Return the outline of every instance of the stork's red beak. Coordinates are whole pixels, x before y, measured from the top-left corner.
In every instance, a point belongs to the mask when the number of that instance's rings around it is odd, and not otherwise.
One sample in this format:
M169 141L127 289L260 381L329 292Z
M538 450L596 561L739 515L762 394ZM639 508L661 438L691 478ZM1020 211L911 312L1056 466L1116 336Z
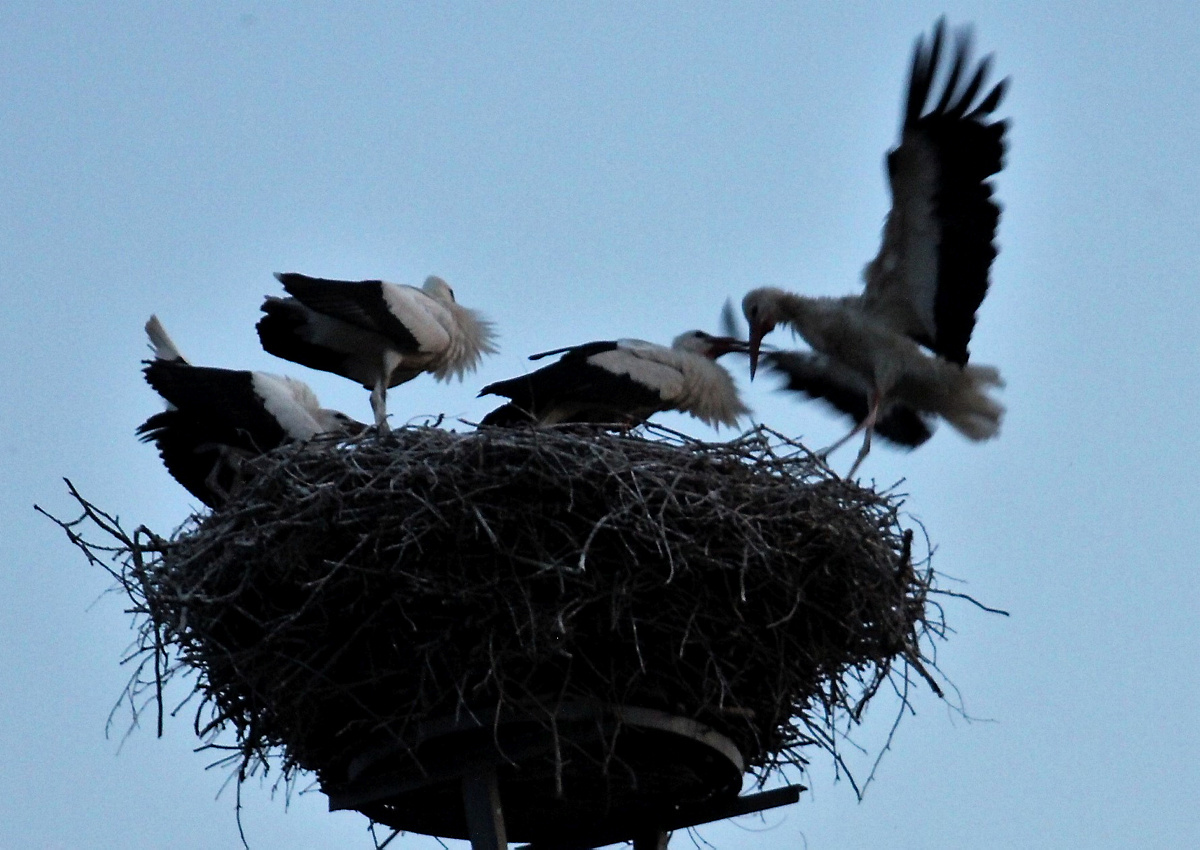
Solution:
M748 345L748 349L750 360L750 371L752 381L756 373L762 339L771 328L764 324L758 323L752 323L750 330L750 337Z
M709 339L709 345L710 357L714 360L728 353L739 352L744 353L749 350L747 342L732 336L714 336Z
M347 416L344 420L340 420L341 430L349 436L357 437L365 433L370 427L365 423L354 420Z

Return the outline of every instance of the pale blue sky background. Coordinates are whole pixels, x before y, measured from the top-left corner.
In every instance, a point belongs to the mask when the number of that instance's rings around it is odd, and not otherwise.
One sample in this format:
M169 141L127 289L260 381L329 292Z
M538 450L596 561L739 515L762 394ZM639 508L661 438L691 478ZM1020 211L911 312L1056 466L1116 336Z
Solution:
M761 823L705 828L701 834L721 848L1091 848L1200 846L1197 656L1200 652L1196 415L1200 384L1197 275L1200 7L1191 2L366 4L9 2L0 7L0 278L3 288L0 390L0 848L205 848L238 846L232 792L213 800L226 776L205 769L186 716L169 721L164 740L143 728L122 747L104 736L105 719L128 674L116 663L132 637L121 601L31 503L69 513L61 475L129 523L170 530L194 504L132 432L160 403L140 377L144 320L155 310L194 362L304 376L328 404L367 419L367 393L338 378L274 360L259 349L253 326L275 270L415 283L436 272L497 323L503 351L463 386L415 380L389 399L397 418L432 412L477 417L490 407L472 396L483 383L520 373L530 352L596 338L638 336L664 342L689 327L714 328L722 301L764 283L831 295L854 291L887 207L881 155L893 142L912 40L941 14L976 25L977 43L1014 82L1002 112L1014 119L1008 166L999 179L1002 249L971 350L1004 371L1009 414L998 442L973 446L945 428L915 454L877 448L862 470L885 485L904 477L909 507L937 543L936 566L1012 619L949 604L955 634L939 657L978 722L966 723L921 690L863 804L819 757L802 803ZM243 791L245 831L254 849L371 847L360 815L327 813L319 793L285 803L254 784ZM823 446L845 423L756 383L746 394L762 421ZM893 714L881 704L862 733L877 743Z

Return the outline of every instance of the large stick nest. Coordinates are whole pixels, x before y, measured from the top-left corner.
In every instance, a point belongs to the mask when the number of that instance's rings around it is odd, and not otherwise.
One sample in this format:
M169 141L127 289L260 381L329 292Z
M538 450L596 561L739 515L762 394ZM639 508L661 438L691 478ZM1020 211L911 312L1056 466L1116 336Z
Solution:
M897 661L924 674L918 640L932 629L925 619L932 572L914 571L896 500L838 478L803 448L763 428L727 443L704 443L653 428L649 437L584 429L481 430L463 435L432 427L409 427L384 438L280 449L252 462L224 508L194 517L168 541L140 529L132 538L85 501L88 515L119 538L117 575L144 624L133 656L144 662L131 690L158 694L170 674L194 670L198 731L212 743L222 729L232 729L244 771L281 754L285 776L301 768L336 777L365 743L385 735L401 740L417 723L469 711L486 717L513 706L536 716L574 699L640 706L698 720L733 740L761 778L784 764L804 764L807 745L833 747L837 718L857 717Z

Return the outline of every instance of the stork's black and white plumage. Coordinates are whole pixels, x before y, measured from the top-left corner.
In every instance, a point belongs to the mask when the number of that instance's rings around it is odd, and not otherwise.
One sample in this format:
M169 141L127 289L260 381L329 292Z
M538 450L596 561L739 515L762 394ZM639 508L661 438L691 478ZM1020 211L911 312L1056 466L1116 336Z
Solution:
M830 402L856 420L855 428L831 450L862 430L865 438L850 475L869 452L872 432L904 445L918 445L928 437L938 416L972 440L985 440L997 434L1004 408L985 391L1003 384L994 367L968 365L968 347L978 309L987 291L999 213L990 178L1002 169L1007 123L990 118L1002 99L1007 80L998 83L980 99L991 57L970 68L970 32L960 32L938 102L927 107L946 39L944 21L939 21L928 44L920 37L915 48L899 145L887 155L887 165L893 201L878 255L866 266L864 293L840 298L803 296L771 288L753 290L743 299L743 311L750 324L751 374L756 370L761 338L778 324L788 325L812 347L813 352L768 355L770 365L786 374L791 388Z
M266 452L287 442L307 440L324 433L360 433L366 426L339 412L322 408L312 390L301 381L268 373L193 366L182 355L154 315L145 326L156 356L144 368L145 379L168 404L168 409L149 418L137 431L144 441L154 441L166 468L178 482L209 507L219 507L237 477L239 460Z
M459 306L450 287L441 278L429 277L421 288L375 280L352 282L320 279L294 273L276 274L291 298L267 297L261 309L266 314L256 326L263 348L272 354L309 367L342 375L369 388L377 427L386 432L386 391L427 371L442 381L474 371L484 353L495 353L492 325L472 310Z
M530 374L486 386L479 395L500 395L512 400L484 417L483 425L584 423L637 425L656 413L669 410L684 411L710 425L736 425L739 418L748 412L729 373L713 361L724 353L747 350L744 342L728 337L713 336L698 330L678 336L669 347L634 339L592 342L533 355L531 361L560 353L562 358Z
M762 365L786 378L783 389L802 393L811 398L820 399L854 420L857 426L865 421L870 413L869 402L871 387L857 372L817 352L809 351L773 351L762 354ZM879 411L874 427L874 433L895 444L911 448L921 445L933 435L932 417L906 405L893 401Z

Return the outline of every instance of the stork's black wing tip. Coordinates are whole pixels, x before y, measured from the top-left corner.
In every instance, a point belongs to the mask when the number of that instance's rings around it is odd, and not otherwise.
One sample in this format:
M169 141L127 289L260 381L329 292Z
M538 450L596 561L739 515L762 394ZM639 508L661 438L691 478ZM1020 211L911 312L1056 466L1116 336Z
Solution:
M934 424L932 418L910 407L897 405L881 418L876 425L876 434L896 445L910 449L914 449L929 440L933 436Z
M931 40L927 50L924 33L918 37L914 51L904 112L904 130L911 130L925 117L937 116L978 121L992 112L999 106L1009 83L1008 77L993 87L978 105L972 105L985 83L993 58L992 54L985 55L970 72L972 64L970 57L974 31L969 24L958 28L954 35L954 48L952 62L942 84L942 93L938 101L926 113L926 107L938 70L942 48L948 29L944 15L935 23ZM965 85L960 84L967 71L971 74Z
M999 81L996 85L974 109L969 113L968 117L977 118L988 115L996 110L1005 96L1011 80L1009 76Z
M295 285L312 279L302 273L290 272L285 272L275 274L276 279L284 286L285 290L291 292L290 288Z

